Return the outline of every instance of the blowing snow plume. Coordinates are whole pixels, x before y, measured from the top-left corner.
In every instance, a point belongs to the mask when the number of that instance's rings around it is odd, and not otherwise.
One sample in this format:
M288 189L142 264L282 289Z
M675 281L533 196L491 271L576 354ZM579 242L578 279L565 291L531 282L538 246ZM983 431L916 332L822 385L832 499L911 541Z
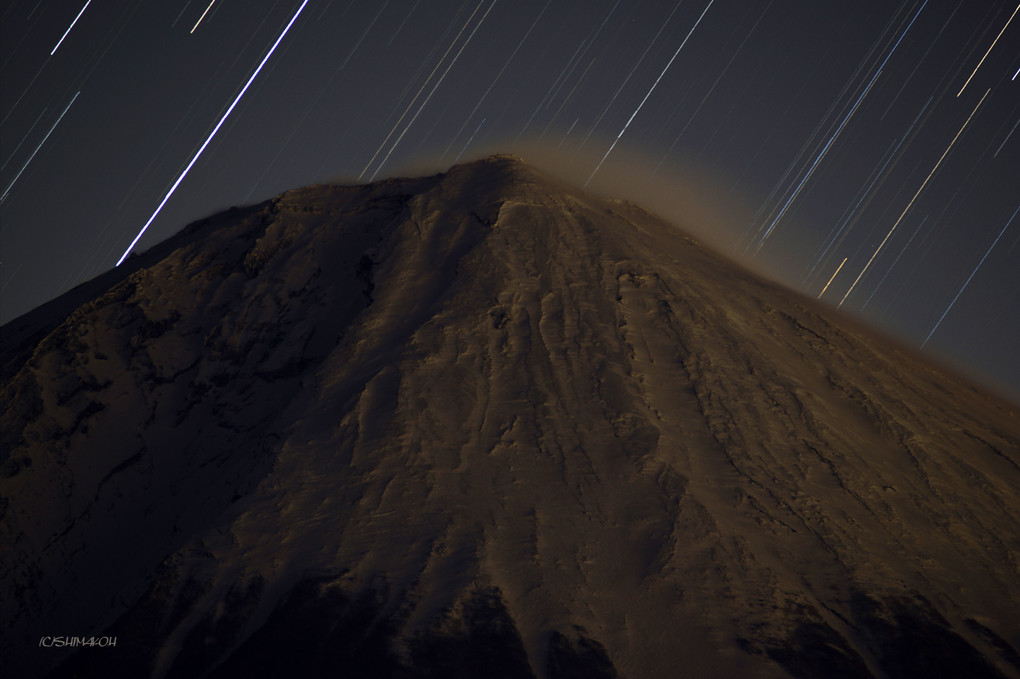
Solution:
M2 602L3 658L13 677L539 677L1020 677L1020 417L1015 406L983 393L912 353L823 313L812 302L733 265L632 204L601 200L551 180L512 157L498 156L423 178L301 189L194 224L158 247L3 328ZM57 635L116 640L116 647L54 648Z

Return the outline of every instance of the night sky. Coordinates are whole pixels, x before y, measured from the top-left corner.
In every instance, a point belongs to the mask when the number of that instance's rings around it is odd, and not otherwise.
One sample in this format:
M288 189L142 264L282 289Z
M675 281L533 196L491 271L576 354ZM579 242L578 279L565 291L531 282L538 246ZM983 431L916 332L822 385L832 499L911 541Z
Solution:
M636 199L735 257L806 293L859 316L1020 399L1020 13L1014 2L987 0L711 0L278 0L88 0L12 0L2 4L0 321L7 321L115 265L147 222L152 222L134 247L141 252L197 219L234 205L256 203L289 188L334 181L349 183L447 167L496 151L514 152L602 195Z

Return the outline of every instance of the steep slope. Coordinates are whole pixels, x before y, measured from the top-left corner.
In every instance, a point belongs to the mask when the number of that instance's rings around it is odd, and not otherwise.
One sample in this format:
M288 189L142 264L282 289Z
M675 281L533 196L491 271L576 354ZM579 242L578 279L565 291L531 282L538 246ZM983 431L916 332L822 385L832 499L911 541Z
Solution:
M58 309L5 327L1 546L3 654L20 675L160 677L306 676L395 677L787 677L1020 676L1020 412L893 345L828 317L806 300L737 268L635 206L603 201L556 183L511 157L492 157L437 176L354 187L314 186L195 225L61 320ZM117 648L39 648L41 636L116 635Z

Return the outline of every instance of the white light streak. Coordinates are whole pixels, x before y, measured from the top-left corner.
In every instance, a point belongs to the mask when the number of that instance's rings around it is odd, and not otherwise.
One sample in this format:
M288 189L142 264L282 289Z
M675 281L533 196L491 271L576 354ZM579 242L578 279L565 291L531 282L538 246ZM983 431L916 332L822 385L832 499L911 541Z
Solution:
M50 54L51 56L55 53L66 37L70 31L77 22L89 4L90 4L91 0L87 0L85 4L60 39L53 49Z
M211 1L196 23L190 31L189 34L193 34L206 15L214 4L216 0L211 0Z
M773 220L759 242L756 253L760 251L778 222L785 214L791 204L797 197L823 157L827 154L829 148L842 131L849 120L854 114L860 104L870 91L875 82L911 27L927 4L927 0L925 0L906 27L883 61L878 68L865 90L855 103L853 107L813 163L811 167L794 192L784 205L780 212Z
M420 0L415 0L415 3L405 16L403 20L394 33L391 37L387 44L387 47L391 46L393 41L400 32L420 2Z
M561 140L557 146L557 148L562 147L563 143L568 139L571 133L579 120L579 118L576 118Z
M668 23L682 3L682 1L674 7L674 9L661 25L659 30L653 38L648 44L639 58L632 67L628 74L621 83L592 125L582 142L581 147L586 143L628 82L644 59L647 54L658 39Z
M582 61L589 50L605 27L609 20L620 4L621 0L617 0L596 31L584 40L581 43L575 53L571 58L563 72L547 93L546 97L542 100L544 104L547 99L546 109L551 104L566 83L567 79ZM566 101L565 99L564 102L558 110L553 114L552 118L540 137L542 138ZM518 135L518 140L531 123L530 118ZM593 59L585 73L585 75L594 63L597 57ZM577 63L571 66L575 56L577 57ZM584 79L584 73L578 81L578 84ZM537 114L537 110L532 114L532 118ZM567 99L569 99L569 93Z
M461 157L473 140L475 136L481 128L485 121L484 117L479 124L476 129L469 138L457 156L452 163L456 164L460 157Z
M386 0L381 8L349 52L344 61L337 65L316 96L306 108L298 122L292 126L291 131L270 162L265 167L262 173L247 193L244 200L248 200L275 165L280 156L303 125L308 116L316 106L323 95L328 89L336 76L347 64L390 1ZM326 9L329 6L327 2ZM325 11L318 18L324 14Z
M10 277L7 278L7 279L0 288L0 291L4 290L11 283L14 278L20 271L24 266L24 262L22 262Z
M26 18L26 22L30 20L36 10L41 5L42 1L43 0L38 0L31 10Z
M156 209L117 262L116 266L120 266L162 209L216 134L262 69L299 16L309 0L304 0L300 6L234 100L181 174L172 186Z
M188 0L180 12L175 19L175 21L171 24L171 28L175 27L179 20L190 4L192 0Z
M857 195L855 204L845 210L836 226L832 231L822 250L815 257L815 261L810 270L802 280L809 279L838 240L842 241L841 237L845 238L844 231L849 230L856 221L855 216L858 210L871 193L876 184L880 181L884 183L886 177L885 173L886 169L897 153L916 123L924 109L923 108L904 135L899 140L894 140L895 148L886 154L880 168L873 172L868 186L860 189ZM931 97L925 107L932 101Z
M970 75L957 95L959 97L971 80L1000 37L1020 9L1020 4L1019 4L1011 16L990 46L974 70Z
M542 139L566 104L571 98L578 87L584 79L591 67L595 64L597 57L592 59L589 65L578 79L574 86L551 117L549 122L538 139Z
M1016 122L1013 127L999 146L993 155L993 158L996 157L1006 143L1015 131L1017 129L1017 125L1020 124L1020 119Z
M1018 68L1018 69L1014 74L1011 79L1011 81L1015 80L1018 74L1019 76L1020 74L1020 68Z
M0 197L0 203L4 200L13 186L30 163L62 119L81 92L79 90L74 96L53 125L33 152L23 165L17 174Z
M881 287L888 276L894 269L901 258L922 228L930 216L926 215L925 217L908 240L874 289L869 297L861 307L862 310L866 308L874 296Z
M492 80L485 92L484 92L452 139L459 137L468 123L474 116L478 109L486 98L516 55L550 5L552 0L547 0L546 4L529 28L515 49ZM445 157L452 145L452 140L444 151L442 157Z
M914 69L911 72L902 82L909 83L912 79L947 27L949 26L958 10L963 6L963 2L955 8L936 35L929 43L928 47L916 62ZM884 121L888 113L905 89L901 87L899 91L893 96L890 102L881 115L880 120Z
M458 59L461 54L494 7L498 0L494 0L464 42L443 73L436 82L432 89L401 133L394 142L390 149L370 176L369 181L373 181L378 173L385 165L389 158L420 114Z
M519 131L514 141L519 140L525 133L537 114L546 107L546 102L550 100L558 90L561 80L565 79L573 69L575 58L584 53L586 44L588 39L586 38L575 50L566 64L547 91L545 95L536 107L528 119Z
M867 87L854 104L851 110L843 120L836 131L828 141L814 161L794 192L785 203L779 213L773 220L759 242L756 252L760 251L777 224L785 214L789 207L799 194L821 161L827 153L831 146L841 133L847 123L857 110L860 104L870 91L882 71L878 71L869 83Z
M45 113L47 109L43 108L38 117L19 143L11 153L0 168L0 172L4 169L13 157L18 151L31 134L34 129Z
M376 159L409 112L429 83L459 39L475 15L485 2L481 0L455 37L436 65L426 78L414 97L405 109L401 116L391 129L369 161L358 176L358 181L360 181L372 166Z
M844 258L843 260L827 283L819 294L817 298L820 299L824 294L846 262L848 258Z
M356 52L368 34L390 2L390 0L386 0L383 4L372 20L361 34L358 40L349 52L345 59L335 70L331 78L338 72L343 70L352 57Z
M586 181L583 188L586 188L592 179L604 163L635 117L670 67L675 59L697 27L704 16L715 0L710 0L700 16L672 57L644 97L601 160Z
M732 54L729 61L721 71L680 132L675 138L656 166L653 175L657 174L659 170L668 157L714 91L742 50L772 5L775 0L771 0L768 5L737 48Z
M983 256L945 311L922 343L920 348L923 348L959 298L978 270L983 264L987 257L1010 225L1020 210L1020 205L1018 207Z
M935 165L878 247L837 306L841 307L870 266L898 226L926 185L950 151L952 147L965 129L990 92L988 88L972 112Z

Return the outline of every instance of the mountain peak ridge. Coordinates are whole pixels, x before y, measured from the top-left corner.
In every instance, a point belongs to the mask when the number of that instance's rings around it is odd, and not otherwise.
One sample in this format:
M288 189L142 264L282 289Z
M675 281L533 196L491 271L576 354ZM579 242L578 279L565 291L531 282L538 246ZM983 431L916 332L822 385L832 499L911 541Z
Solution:
M919 676L937 666L991 676L1016 676L1019 537L1020 429L1016 408L939 373L934 366L825 315L799 297L729 263L639 207L597 198L551 180L514 157L497 156L453 167L448 173L358 186L312 186L211 218L168 247L141 255L143 264L83 305L25 357L4 386L10 455L3 461L3 575L4 624L25 640L54 624L130 636L134 656L73 656L54 675L220 676L274 666L271 640L299 629L284 657L308 676L326 675L342 663L374 676L470 676L479 667L502 667L506 676L666 677L682 666L701 676Z

